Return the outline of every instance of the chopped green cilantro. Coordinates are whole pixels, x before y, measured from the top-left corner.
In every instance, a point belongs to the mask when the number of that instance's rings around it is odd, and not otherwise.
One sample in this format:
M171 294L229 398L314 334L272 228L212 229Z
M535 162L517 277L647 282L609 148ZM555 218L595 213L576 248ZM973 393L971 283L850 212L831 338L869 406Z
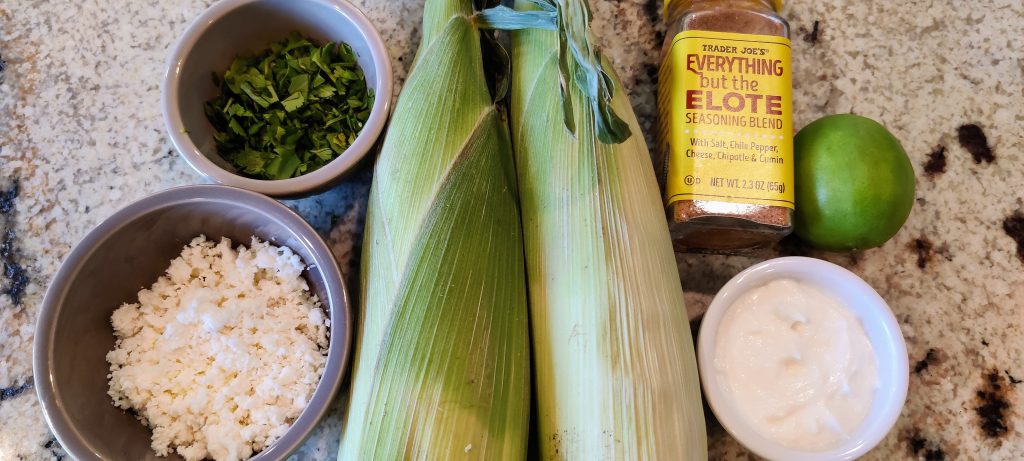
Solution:
M219 154L235 166L244 175L260 179L288 179L316 170L340 155L354 140L365 124L374 100L373 90L367 87L364 75L350 46L344 43L319 46L294 33L258 55L237 57L223 76L214 75L214 84L220 88L220 95L205 104L205 114L215 130L214 136Z

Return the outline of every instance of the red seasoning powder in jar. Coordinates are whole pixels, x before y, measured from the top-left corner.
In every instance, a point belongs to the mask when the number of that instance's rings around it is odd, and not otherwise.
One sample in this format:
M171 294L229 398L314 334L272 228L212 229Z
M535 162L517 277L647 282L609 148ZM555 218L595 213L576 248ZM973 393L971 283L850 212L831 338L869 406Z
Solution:
M666 0L665 15L668 25L659 82L659 138L657 156L668 219L676 249L684 251L737 252L771 245L793 230L792 88L788 24L778 14L782 1L752 0Z

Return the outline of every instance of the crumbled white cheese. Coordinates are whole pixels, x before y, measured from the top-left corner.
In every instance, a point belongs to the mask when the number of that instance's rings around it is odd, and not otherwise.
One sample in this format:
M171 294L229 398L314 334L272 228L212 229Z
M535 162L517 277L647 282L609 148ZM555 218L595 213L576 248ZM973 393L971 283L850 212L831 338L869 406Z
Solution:
M138 303L125 304L114 312L111 319L117 339L115 348L106 355L111 365L109 394L117 407L136 410L141 421L153 429L152 447L161 457L175 449L185 460L243 460L262 450L283 435L310 399L321 376L326 359L329 323L302 275L303 261L287 247L275 247L254 237L249 248L233 249L228 238L217 244L200 235L187 245L156 283L138 293Z

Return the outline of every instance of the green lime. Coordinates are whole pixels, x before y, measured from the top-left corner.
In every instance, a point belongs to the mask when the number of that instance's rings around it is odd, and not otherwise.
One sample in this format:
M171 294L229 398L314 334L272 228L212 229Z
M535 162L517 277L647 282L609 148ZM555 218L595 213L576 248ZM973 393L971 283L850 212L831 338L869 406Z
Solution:
M880 124L868 118L850 114L825 116L804 127L794 138L795 178L795 234L816 248L838 251L879 247L898 232L908 217L915 199L915 178L911 162L899 141Z

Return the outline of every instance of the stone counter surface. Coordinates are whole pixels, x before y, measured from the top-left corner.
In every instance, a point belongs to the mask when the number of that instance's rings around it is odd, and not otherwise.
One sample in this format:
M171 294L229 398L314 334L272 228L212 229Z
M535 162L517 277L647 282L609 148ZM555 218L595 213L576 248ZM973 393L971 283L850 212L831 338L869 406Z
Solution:
M792 0L784 11L794 30L796 128L828 113L853 112L882 121L904 143L917 172L917 205L904 229L883 247L849 255L811 253L794 243L783 244L768 254L811 254L849 267L877 289L896 313L907 341L911 370L908 401L894 430L865 460L945 459L1024 460L1024 384L1024 108L1024 3L1018 0L848 2L843 0ZM23 459L60 459L66 456L45 425L33 388L31 349L35 318L48 282L67 253L94 226L127 203L165 188L204 181L170 149L158 108L160 80L170 45L210 0L155 2L130 1L4 0L0 4L0 55L8 64L0 79L0 270L0 461ZM595 30L623 79L650 139L657 60L663 36L659 0L594 0ZM367 167L336 188L318 196L288 202L328 238L348 276L354 280L370 173ZM400 82L419 41L420 1L355 0L380 30L389 47ZM682 255L677 257L690 315L696 322L716 291L735 273L764 258ZM339 411L336 407L294 459L334 459L340 427ZM711 459L755 459L709 418Z

